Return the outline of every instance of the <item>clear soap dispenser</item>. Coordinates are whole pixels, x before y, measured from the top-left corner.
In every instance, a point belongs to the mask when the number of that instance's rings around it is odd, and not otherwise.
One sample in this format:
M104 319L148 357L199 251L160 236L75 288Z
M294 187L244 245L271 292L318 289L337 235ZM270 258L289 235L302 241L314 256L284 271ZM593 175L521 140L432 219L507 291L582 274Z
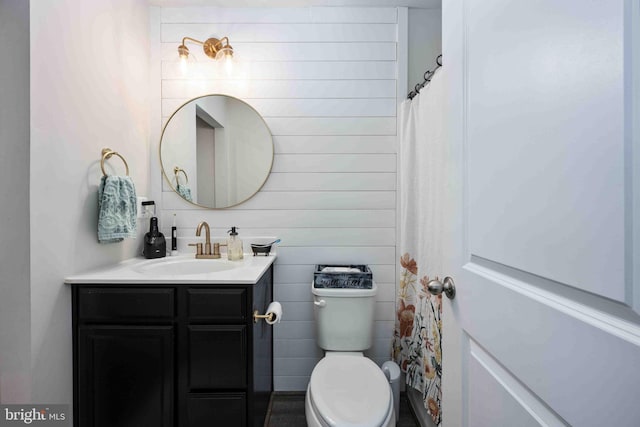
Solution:
M238 233L235 226L228 230L229 236L227 243L228 260L234 261L243 259L243 244L242 240L238 237Z

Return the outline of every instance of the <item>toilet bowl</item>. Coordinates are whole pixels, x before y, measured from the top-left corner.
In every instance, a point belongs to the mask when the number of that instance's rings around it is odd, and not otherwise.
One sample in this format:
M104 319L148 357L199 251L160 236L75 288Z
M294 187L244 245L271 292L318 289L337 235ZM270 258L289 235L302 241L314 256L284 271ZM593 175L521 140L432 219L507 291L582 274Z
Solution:
M395 426L395 418L393 400L389 383L386 377L377 365L360 352L327 352L324 358L317 364L312 373L305 400L305 410L308 427L390 427Z

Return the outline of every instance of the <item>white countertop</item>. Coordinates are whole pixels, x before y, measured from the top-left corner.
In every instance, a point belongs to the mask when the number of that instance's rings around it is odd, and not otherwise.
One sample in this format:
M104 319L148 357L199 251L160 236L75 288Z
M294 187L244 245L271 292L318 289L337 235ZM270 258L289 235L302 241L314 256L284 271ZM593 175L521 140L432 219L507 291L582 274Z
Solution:
M194 260L194 255L184 255L150 260L140 257L133 258L114 265L89 271L85 273L68 276L63 280L67 284L210 284L255 284L275 260L276 255L264 256L253 256L253 254L244 254L244 259L239 261L227 261L224 257L219 260ZM222 271L189 273L161 274L153 271L154 266L165 264L186 262L187 266L180 271L190 270L188 264L192 262L197 263L198 270L206 270L205 263L222 263L233 268Z

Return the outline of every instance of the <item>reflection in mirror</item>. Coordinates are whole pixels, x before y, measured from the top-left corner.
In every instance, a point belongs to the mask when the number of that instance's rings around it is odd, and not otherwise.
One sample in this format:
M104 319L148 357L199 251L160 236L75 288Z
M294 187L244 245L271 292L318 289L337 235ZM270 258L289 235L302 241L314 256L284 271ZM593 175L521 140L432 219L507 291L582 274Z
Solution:
M180 107L170 118L163 131L160 146L160 155L163 173L173 190L187 201L204 207L223 208L236 205L252 197L262 186L267 178L272 166L274 149L271 134L263 118L250 106L239 99L223 95L208 95L191 100Z
M188 176L185 170L180 168L181 167L175 166L174 170L176 189L177 193L188 201L193 202L190 188L188 186L189 182L188 181ZM178 175L181 171L184 177L184 182L181 183L180 180L181 179Z

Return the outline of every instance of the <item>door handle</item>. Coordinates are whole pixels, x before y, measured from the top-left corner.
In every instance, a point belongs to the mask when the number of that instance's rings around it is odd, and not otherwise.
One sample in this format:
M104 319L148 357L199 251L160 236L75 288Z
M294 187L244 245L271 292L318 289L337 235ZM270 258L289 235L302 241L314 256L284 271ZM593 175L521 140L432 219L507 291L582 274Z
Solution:
M450 299L454 299L456 294L455 283L451 277L447 276L441 283L437 277L427 283L427 287L430 293L434 295L440 295L444 291L445 295Z
M314 301L314 305L318 307L325 307L326 305L326 301L324 300L320 300L318 301Z

